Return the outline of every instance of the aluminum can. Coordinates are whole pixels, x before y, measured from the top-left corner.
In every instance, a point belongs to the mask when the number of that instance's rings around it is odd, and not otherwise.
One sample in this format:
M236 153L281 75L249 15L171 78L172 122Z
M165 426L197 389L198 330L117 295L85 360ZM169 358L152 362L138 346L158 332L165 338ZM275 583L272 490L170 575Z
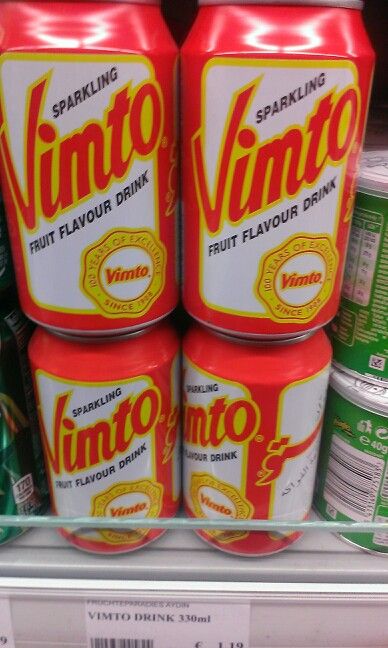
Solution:
M20 310L15 297L10 295L2 301L0 309L0 515L37 515L44 514L48 507L48 492L33 392L33 388L27 355L27 345L32 333L33 327ZM25 531L27 527L0 527L0 545L18 536Z
M179 370L179 345L175 331L166 323L138 334L105 342L100 340L87 342L56 336L43 329L37 329L28 347L40 417L40 426L50 488L53 513L62 516L108 516L124 518L171 517L177 512L180 492L180 475L178 438L179 410L178 374ZM132 551L147 544L162 534L163 530L135 529L127 531L104 529L61 529L61 534L76 547L92 552L110 554Z
M38 323L62 332L99 336L139 329L166 316L177 304L175 235L176 175L177 162L175 108L176 47L163 20L157 0L138 0L134 2L37 2L33 0L0 3L0 95L0 148L4 194L19 293L24 312Z
M363 375L370 382L388 381L388 149L380 151L371 151L363 154L359 184L352 224L339 312L331 325L335 362L342 370L359 377Z
M328 339L322 330L291 342L266 345L230 338L195 325L188 333L183 343L184 361L183 397L184 417L184 491L185 507L189 516L222 520L235 519L289 520L300 521L307 517L311 506L324 405L328 381L331 349ZM300 532L288 534L258 532L204 530L198 532L201 537L223 551L249 556L257 556L281 551L301 536Z
M334 368L331 376L322 435L322 442L317 477L317 485L315 497L315 508L324 519L339 521L372 522L372 521L388 523L388 386L383 384L378 385L352 377ZM388 553L388 531L378 531L373 533L344 533L339 536L367 551Z
M183 189L185 252L184 281L184 303L191 315L211 327L243 337L290 338L320 327L332 319L337 311L355 189L356 174L367 111L374 60L374 55L363 25L360 10L363 4L357 0L301 2L228 2L205 0L182 51Z

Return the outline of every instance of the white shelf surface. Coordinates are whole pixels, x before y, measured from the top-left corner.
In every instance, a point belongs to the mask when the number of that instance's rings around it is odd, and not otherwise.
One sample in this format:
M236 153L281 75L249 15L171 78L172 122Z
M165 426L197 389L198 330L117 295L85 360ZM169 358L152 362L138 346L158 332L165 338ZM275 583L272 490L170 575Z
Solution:
M224 554L212 548L188 531L169 531L161 538L142 550L117 556L98 556L82 552L72 547L53 530L34 529L0 549L0 595L9 596L17 648L86 648L85 617L83 601L88 598L116 598L140 600L146 598L229 603L248 602L251 606L250 648L386 648L388 641L388 557L371 555L350 546L331 534L319 532L309 532L286 551L269 557L250 559ZM170 648L179 648L179 642Z
M380 584L388 586L388 555L371 555L352 546L330 533L310 531L286 550L271 556L252 558L241 557L223 553L213 548L190 531L168 531L160 538L141 550L114 556L104 556L86 553L73 547L51 529L32 529L12 542L0 547L0 587L4 578L22 579L70 579L77 581L82 579L131 581L135 580L154 581L170 581L177 584L182 581L201 582L213 582L232 581L238 583L291 583Z

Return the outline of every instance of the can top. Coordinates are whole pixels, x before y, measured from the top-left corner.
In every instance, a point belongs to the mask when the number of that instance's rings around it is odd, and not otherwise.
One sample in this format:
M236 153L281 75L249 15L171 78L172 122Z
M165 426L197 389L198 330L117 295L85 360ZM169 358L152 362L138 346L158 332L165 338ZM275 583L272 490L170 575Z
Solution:
M371 191L377 195L386 196L388 192L388 149L383 149L364 152L361 159L361 166L358 183L358 189L361 190Z
M147 5L158 5L158 7L161 3L161 0L113 0L121 4L128 4ZM103 2L106 0L90 0L93 2Z
M115 0L115 2L131 4L152 5L159 5L161 4L161 0ZM98 2L103 2L106 0L93 0L91 1Z
M226 5L235 4L242 5L240 4L249 5L253 4L258 5L277 5L288 6L292 5L307 6L326 6L336 8L356 9L360 10L363 8L364 4L363 0L199 0L199 5Z
M388 383L383 383L380 385L372 384L364 380L357 379L342 372L337 369L333 369L330 379L330 385L343 397L355 404L377 414L388 415Z
M86 346L89 345L95 345L97 349L99 345L105 345L108 343L113 343L113 344L142 336L158 326L158 321L141 329L136 330L123 333L117 333L113 336L111 333L101 334L76 334L53 329L49 329L48 332L55 337L57 337L70 343L81 343Z
M114 0L117 1L122 2L126 2L130 4L140 4L155 5L159 5L161 4L161 0ZM105 0L101 0L99 1L103 1Z
M161 4L161 0L115 0L115 2L125 3L130 4L156 5L160 5ZM102 2L105 0L94 0L93 1Z
M163 321L154 327L147 327L142 335L138 337L117 336L96 340L92 339L87 343L81 338L59 336L41 327L36 328L29 344L29 357L33 367L67 381L77 381L95 384L97 382L110 382L117 380L126 380L132 376L146 375L150 371L154 371L171 361L179 349L179 340L174 328L168 321Z
M199 327L211 334L235 344L255 347L282 346L287 346L299 343L314 335L315 330L303 333L291 338L273 338L269 336L265 339L255 339L243 337L237 334L230 334L214 329L209 329L208 327L201 323Z

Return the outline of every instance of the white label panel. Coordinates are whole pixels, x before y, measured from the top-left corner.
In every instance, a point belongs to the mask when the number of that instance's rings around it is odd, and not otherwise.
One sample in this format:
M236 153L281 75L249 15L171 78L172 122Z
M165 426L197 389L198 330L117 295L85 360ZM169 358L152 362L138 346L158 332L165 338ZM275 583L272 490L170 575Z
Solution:
M29 292L35 302L61 312L95 313L97 309L110 316L120 315L116 305L124 301L134 302L127 313L144 311L158 295L164 274L164 253L159 244L158 160L157 152L163 127L163 105L152 62L145 57L134 55L83 55L81 59L75 55L6 55L0 70L0 85L2 89L2 109L7 120L7 143L9 154L7 170L16 211ZM161 116L149 118L153 126L152 145L147 153L137 151L134 141L140 127L129 113L141 88L147 88L159 98L154 101ZM114 141L121 142L123 159L118 166L115 154L120 146ZM101 264L98 268L99 284L95 275L96 253ZM152 297L138 301L147 289ZM122 110L121 117L116 120L119 103ZM94 250L103 245L104 256ZM26 165L26 158L35 160L34 165ZM52 273L59 266L63 272ZM116 306L109 305L109 298Z
M207 306L220 311L265 318L269 307L276 321L309 321L330 297L338 263L336 247L340 223L339 218L347 165L358 122L359 112L357 105L357 70L348 62L321 61L313 66L311 61L280 61L218 57L209 61L203 72L201 127L192 140L197 195L201 216L200 245L200 295ZM342 111L342 101L349 128L340 158L330 154L337 109ZM326 102L330 107L320 129L320 151L312 164L314 145L310 126L322 115Z
M87 641L87 648L177 648L249 648L250 604L225 604L193 603L184 601L152 600L141 601L115 600L87 600L85 606Z

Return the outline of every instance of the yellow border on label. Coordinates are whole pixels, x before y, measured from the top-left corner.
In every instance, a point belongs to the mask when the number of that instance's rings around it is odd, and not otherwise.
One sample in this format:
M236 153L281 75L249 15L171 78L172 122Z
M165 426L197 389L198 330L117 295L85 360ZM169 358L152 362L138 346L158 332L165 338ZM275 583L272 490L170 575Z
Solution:
M111 63L134 63L145 65L149 72L149 79L156 81L155 70L153 65L147 57L135 54L81 54L33 53L6 52L1 55L0 60L0 104L4 117L8 114L4 109L2 71L4 64L9 61L47 61L51 66L47 73L52 73L52 69L55 62L68 62L97 63L105 61ZM28 256L25 249L24 226L17 212L18 234L20 239L23 258L23 265L25 270L29 295L35 304L40 307L55 312L72 314L95 315L102 315L98 309L80 309L60 307L42 302L35 297L32 290L31 277L28 261ZM154 231L159 239L160 212L159 205L159 181L158 156L154 154ZM165 122L165 110L164 101L162 96L162 122L163 128ZM8 142L10 139L6 119L2 130L6 133ZM23 151L24 163L24 176L27 177L27 162L25 158L25 151ZM112 182L106 191L99 194L103 196L110 188ZM162 127L161 138L164 136ZM26 119L23 127L26 127Z
M287 68L312 68L322 70L328 68L349 69L353 75L354 83L345 85L343 89L354 86L360 98L360 93L358 83L358 70L354 63L349 60L318 59L312 60L269 59L229 57L215 57L206 63L202 71L201 86L201 127L202 131L206 142L206 112L205 89L208 73L211 68L219 66L266 68L280 67ZM205 252L202 233L206 231L212 239L220 234L209 234L206 229L203 214L199 214L199 291L202 302L208 307L216 311L234 315L248 316L254 318L268 318L268 312L259 313L229 308L208 301L204 294L204 284L206 279L204 271L204 262ZM336 208L335 223L332 237L336 243L340 217L341 200L339 200ZM339 193L342 197L345 178L346 163L341 162L344 167L341 175ZM359 126L360 113L358 113L355 135ZM281 200L271 205L271 209L282 201ZM230 225L237 228L240 223ZM195 176L195 184L197 189L197 180ZM302 191L303 187L298 192Z
M277 442L282 437L281 430L282 419L284 415L284 400L287 393L290 390L301 384L307 384L327 372L328 374L331 364L329 363L319 371L311 376L310 377L295 381L286 386L281 392L278 400L276 432L273 440ZM271 482L270 494L268 512L268 519L273 519L274 500L275 500L277 480ZM322 409L321 422L323 421L324 408Z
M206 377L210 378L212 382L225 383L241 390L246 398L249 402L254 402L259 413L259 426L257 432L258 434L261 424L261 412L259 406L253 399L249 390L239 382L230 380L214 375L199 367L184 354L182 356L183 367L185 368L185 364L191 365L194 370ZM246 491L248 458L249 444L246 443L242 444L236 443L234 444L242 448L243 451L242 456L242 460L240 478L240 492L245 499ZM183 440L184 438L184 429L185 421L184 410L182 413L182 418ZM183 391L185 387L185 380L182 386ZM233 441L228 441L229 443L233 443Z
M209 473L203 472L197 473L193 472L191 475L190 485L189 489L195 517L202 519L211 519L204 512L200 501L199 492L201 488L208 488L217 491L229 499L233 505L236 513L231 518L238 520L244 519L246 520L251 519L254 512L254 508L250 502L243 496L236 486L234 486ZM220 543L225 544L248 537L249 531L238 531L228 530L224 531L214 530L204 530L203 533L209 537L216 539Z
M266 253L259 259L257 277L254 286L254 296L258 295L266 306L274 321L282 323L289 322L293 323L308 322L313 319L330 298L338 268L338 250L333 244L330 236L301 231L296 235L292 235L270 251ZM308 254L313 254L322 258L324 264L325 276L319 291L306 302L299 304L292 304L279 294L276 284L278 275L281 269L286 263L299 256L303 256ZM296 317L288 315L281 317L276 313L277 306L303 311L304 315ZM291 251L293 246L320 241L320 249L310 248L295 252ZM276 255L287 249L290 255L280 261L276 261ZM272 282L268 296L263 284L266 278ZM311 307L320 298L319 307ZM269 269L271 264L276 266L274 270Z
M38 395L36 406L41 418L43 424L46 429L46 424L42 412L41 398L42 390L40 379L42 376L53 382L58 384L63 383L76 387L78 386L91 388L96 387L106 387L111 388L123 385L130 385L136 382L144 381L146 385L145 389L151 387L156 387L160 395L160 390L149 376L143 374L130 379L121 379L113 381L99 381L91 382L61 378L41 369L37 369L35 372L35 379ZM153 447L153 453L154 457L152 463L153 467L152 478L155 482L157 481L156 466L155 447ZM47 442L51 447L51 439L49 439L45 431ZM54 429L54 421L51 421L49 429ZM50 478L52 478L51 471L47 473ZM117 402L116 398L113 402L113 404ZM74 395L74 389L71 394ZM159 405L162 406L161 400ZM151 445L155 446L155 442Z
M149 509L146 515L141 517L150 518L155 518L159 516L162 506L164 491L163 485L157 482L144 478L132 482L124 481L118 482L110 486L91 497L91 509L89 515L92 517L109 517L106 509L110 503L119 497L135 493L145 495L149 501ZM130 544L135 544L150 533L150 529L136 529L128 531L115 531L111 529L101 529L97 531L108 543L113 545ZM132 515L130 519L134 519Z
M177 483L175 483L175 471L181 476L181 465L178 466L178 470L176 470L176 464L181 462L181 456L180 447L181 449L182 419L180 409L180 378L181 374L180 357L180 353L173 359L170 374L171 411L178 407L178 426L176 439L170 460L171 462L171 493L173 501L176 502L180 499L180 494L182 483L182 478L178 477ZM175 493L177 497L173 497Z

